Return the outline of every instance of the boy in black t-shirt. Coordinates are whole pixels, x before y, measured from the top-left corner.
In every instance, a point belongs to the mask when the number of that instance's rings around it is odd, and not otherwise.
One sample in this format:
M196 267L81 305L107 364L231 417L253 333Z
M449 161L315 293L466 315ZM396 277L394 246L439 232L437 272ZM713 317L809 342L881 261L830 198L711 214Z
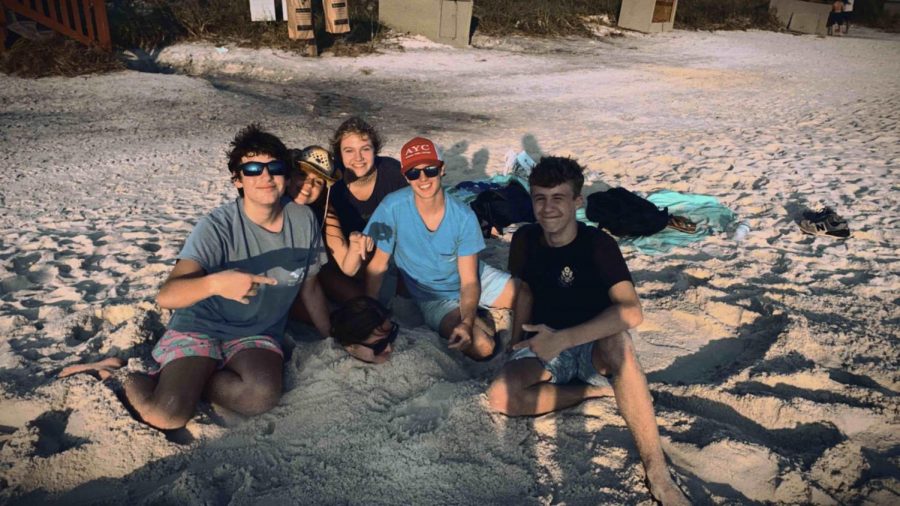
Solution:
M521 282L514 309L512 356L487 391L491 408L510 416L538 415L572 406L586 399L614 395L623 417L632 433L647 474L651 494L664 505L689 503L670 476L661 447L650 393L627 330L640 324L643 318L640 303L627 267L615 241L606 233L578 222L575 211L582 205L583 168L570 158L544 157L533 169L529 179L537 224L522 227L514 235L510 249L509 272ZM604 376L613 378L612 388ZM523 341L523 331L530 333Z

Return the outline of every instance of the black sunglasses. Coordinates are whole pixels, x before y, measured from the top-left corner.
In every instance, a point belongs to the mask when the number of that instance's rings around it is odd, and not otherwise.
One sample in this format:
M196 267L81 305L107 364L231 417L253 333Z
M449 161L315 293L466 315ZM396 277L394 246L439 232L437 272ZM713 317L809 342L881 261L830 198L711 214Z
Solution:
M410 169L405 173L405 177L410 181L418 180L423 172L427 177L432 178L436 177L439 175L442 168L441 166L430 166L421 169L417 168Z
M388 334L383 338L373 343L359 343L361 345L371 349L376 356L382 354L390 344L396 340L399 332L399 326L395 323L392 322L392 327Z
M288 171L288 166L283 160L273 160L266 163L256 162L247 162L240 165L239 168L244 176L248 176L252 177L261 175L264 169L267 169L270 176L286 176Z

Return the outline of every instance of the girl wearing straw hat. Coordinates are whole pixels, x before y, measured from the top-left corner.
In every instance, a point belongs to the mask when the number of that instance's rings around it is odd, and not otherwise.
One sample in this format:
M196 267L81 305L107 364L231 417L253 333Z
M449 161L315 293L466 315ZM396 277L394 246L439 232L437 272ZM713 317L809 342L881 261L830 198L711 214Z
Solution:
M345 277L351 278L356 275L366 259L366 255L373 250L373 242L371 238L355 231L346 236L342 232L340 221L331 204L331 188L340 179L340 175L329 152L322 147L313 145L300 150L291 150L293 173L287 189L287 196L297 204L306 205L312 209L324 231L324 237L329 256L329 270L332 275L325 275L321 280L323 288L327 294L334 292L341 279L335 280L337 271ZM310 321L307 313L300 302L296 300L291 312L292 318Z

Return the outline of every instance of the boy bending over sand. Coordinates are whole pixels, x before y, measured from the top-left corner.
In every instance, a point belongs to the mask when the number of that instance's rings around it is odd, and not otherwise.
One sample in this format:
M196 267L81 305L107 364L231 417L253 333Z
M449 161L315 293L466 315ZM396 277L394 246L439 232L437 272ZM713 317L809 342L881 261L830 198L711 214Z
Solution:
M510 416L539 415L572 406L586 399L614 395L623 417L633 436L647 475L651 494L664 505L687 505L688 501L672 480L662 451L649 390L627 330L642 322L641 306L628 269L615 241L605 233L576 221L576 211L582 204L583 168L573 159L546 156L533 169L529 179L534 210L538 223L520 228L511 241L508 270L520 281L514 312L512 339L514 353L487 391L491 408ZM523 331L529 332L529 338L521 340ZM612 378L612 388L604 376Z
M328 309L315 275L326 260L316 219L310 208L283 199L289 167L287 149L278 138L251 124L234 138L227 165L240 197L236 201L220 207L200 221L189 236L170 275L161 288L157 301L161 307L175 310L167 330L151 353L161 368L158 375L131 374L123 381L124 397L144 423L160 429L175 429L185 426L201 397L246 416L263 413L276 405L282 393L282 337L290 307L298 292L320 334L329 334ZM64 370L60 376L93 370L106 378L123 363L115 358Z

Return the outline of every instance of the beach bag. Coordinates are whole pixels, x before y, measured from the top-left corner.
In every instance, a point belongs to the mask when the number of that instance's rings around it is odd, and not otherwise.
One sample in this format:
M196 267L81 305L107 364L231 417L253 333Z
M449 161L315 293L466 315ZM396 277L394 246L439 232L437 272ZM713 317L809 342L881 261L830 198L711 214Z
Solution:
M586 216L590 220L598 223L598 227L605 229L615 236L623 237L628 236L647 236L652 235L662 230L667 226L669 215L667 209L660 209L653 203L621 187L616 187L604 192L598 192L587 196Z
M490 189L480 192L470 205L477 217L482 230L483 237L490 237L492 228L496 228L499 233L503 234L503 229L511 224L525 222L533 223L535 219L530 195L520 183L512 181L507 186L495 189Z

